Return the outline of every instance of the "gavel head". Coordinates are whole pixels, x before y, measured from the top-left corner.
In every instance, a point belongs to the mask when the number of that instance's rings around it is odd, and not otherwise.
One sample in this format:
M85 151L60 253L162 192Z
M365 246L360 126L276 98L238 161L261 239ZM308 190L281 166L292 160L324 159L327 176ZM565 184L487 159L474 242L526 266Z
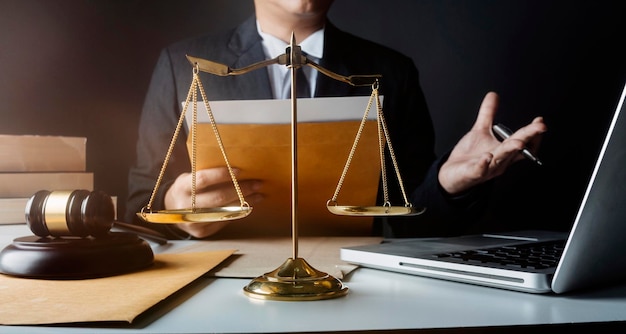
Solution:
M34 194L27 203L25 210L25 218L27 224L35 235L42 237L50 236L59 237L69 236L82 237L92 236L97 237L107 235L112 226L116 215L112 199L106 193L99 191L91 192L87 190L52 191L42 190Z

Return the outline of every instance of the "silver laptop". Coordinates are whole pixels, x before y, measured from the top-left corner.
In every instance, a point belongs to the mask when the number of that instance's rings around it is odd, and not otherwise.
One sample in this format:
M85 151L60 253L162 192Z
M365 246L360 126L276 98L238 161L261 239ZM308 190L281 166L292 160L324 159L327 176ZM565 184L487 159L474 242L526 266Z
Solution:
M626 282L626 107L624 103L626 92L625 85L570 233L562 233L542 231L525 231L430 239L408 239L369 245L341 248L340 255L342 260L365 267L385 270L532 293L563 293L579 289L598 287L617 282Z

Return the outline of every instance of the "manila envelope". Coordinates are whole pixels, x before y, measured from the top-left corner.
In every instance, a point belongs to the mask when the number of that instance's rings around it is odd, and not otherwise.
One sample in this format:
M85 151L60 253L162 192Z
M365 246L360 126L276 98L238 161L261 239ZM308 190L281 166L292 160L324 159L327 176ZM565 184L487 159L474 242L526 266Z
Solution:
M264 123L260 124L235 123L217 124L216 127L230 165L241 170L236 180L253 179L263 180L264 184L261 192L266 196L263 201L252 205L252 212L247 217L233 222L220 232L220 236L288 236L292 234L292 216L296 219L298 236L315 236L371 235L372 217L334 215L326 209L327 200L332 199L355 141L361 121L353 118L362 118L364 107L357 107L358 115L348 116L348 120L298 122L297 132L297 183L292 187L292 169L291 124ZM365 125L336 201L337 205L375 206L380 176L380 158L377 123L370 119ZM199 169L226 165L210 122L206 120L197 123L196 146L196 168ZM297 189L297 206L292 211L292 189ZM191 153L191 135L186 143ZM316 101L325 99L306 99L309 104ZM289 104L285 104L287 109L285 113L290 113ZM316 104L307 107L315 109Z

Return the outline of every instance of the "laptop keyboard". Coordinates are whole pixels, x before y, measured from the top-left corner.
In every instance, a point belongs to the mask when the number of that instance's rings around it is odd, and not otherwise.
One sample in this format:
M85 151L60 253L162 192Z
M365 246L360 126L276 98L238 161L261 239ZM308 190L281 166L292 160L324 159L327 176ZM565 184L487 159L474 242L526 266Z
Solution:
M543 269L556 267L565 245L565 240L555 240L546 242L497 247L437 254L433 255L437 258L444 259L457 263L492 264L500 265L512 268Z

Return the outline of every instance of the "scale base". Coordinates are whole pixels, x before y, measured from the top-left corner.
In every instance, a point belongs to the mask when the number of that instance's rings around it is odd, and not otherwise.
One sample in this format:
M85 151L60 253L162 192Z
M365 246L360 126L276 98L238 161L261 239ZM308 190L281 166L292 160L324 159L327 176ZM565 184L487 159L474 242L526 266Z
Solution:
M326 273L317 270L312 267L303 258L289 258L277 269L256 278L244 288L244 292L248 297L267 300L296 301L321 300L334 298L347 295L348 289L341 281Z
M107 236L95 238L82 238L74 237L60 238L29 236L17 238L0 252L0 272L8 275L26 278L43 279L83 279L113 276L145 268L153 263L154 255L148 243L134 234L119 232L110 232Z

